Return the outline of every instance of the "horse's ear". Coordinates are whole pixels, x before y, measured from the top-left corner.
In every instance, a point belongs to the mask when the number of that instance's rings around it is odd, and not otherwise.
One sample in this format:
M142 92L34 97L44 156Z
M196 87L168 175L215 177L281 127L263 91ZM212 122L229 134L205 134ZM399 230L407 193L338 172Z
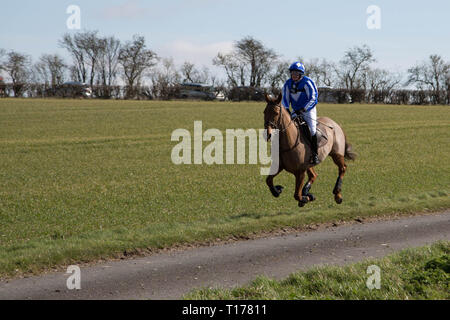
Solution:
M267 103L272 103L273 101L270 96L270 94L269 96L266 92L264 95L265 95L265 99Z
M282 101L283 95L282 97L282 93L279 93L279 94L275 102L277 104L278 104Z

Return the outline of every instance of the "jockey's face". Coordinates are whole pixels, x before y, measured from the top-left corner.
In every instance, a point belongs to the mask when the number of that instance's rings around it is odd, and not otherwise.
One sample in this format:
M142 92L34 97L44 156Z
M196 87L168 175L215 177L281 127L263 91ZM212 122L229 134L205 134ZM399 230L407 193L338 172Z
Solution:
M293 81L299 81L301 77L301 72L299 71L293 70L295 71L291 71L291 77Z

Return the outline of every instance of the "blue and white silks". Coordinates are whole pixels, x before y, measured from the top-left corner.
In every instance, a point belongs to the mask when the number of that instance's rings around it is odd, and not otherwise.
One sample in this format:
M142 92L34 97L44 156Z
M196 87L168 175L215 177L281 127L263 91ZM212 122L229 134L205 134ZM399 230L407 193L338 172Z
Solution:
M291 105L293 110L298 114L301 112L305 115L304 119L307 123L310 129L312 135L316 135L316 123L317 115L316 106L318 102L318 92L315 84L313 80L307 76L303 76L301 80L295 83L292 79L287 80L283 88L282 93L283 95L282 104L288 111Z

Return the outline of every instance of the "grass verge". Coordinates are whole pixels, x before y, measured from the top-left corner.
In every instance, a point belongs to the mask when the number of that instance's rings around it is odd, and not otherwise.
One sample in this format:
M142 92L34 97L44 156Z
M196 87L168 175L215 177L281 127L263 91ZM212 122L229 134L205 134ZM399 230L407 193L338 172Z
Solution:
M355 264L341 267L335 266L316 267L308 271L294 273L284 280L279 281L264 277L258 277L247 286L231 289L197 289L188 294L183 298L194 300L269 300L338 299L364 300L381 299L399 300L418 299L450 299L450 242L438 242L432 245L420 248L408 249L381 259L371 259ZM368 278L374 273L367 274L368 266L377 265L380 269L380 288L369 289L367 282L373 285L373 280Z

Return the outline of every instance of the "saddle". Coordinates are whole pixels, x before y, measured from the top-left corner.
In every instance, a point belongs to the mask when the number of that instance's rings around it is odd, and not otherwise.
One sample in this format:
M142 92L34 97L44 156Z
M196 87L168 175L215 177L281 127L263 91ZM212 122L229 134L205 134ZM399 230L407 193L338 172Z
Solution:
M311 134L308 125L301 116L298 116L295 120L296 125L302 135L306 137L309 145L311 148ZM322 127L321 129L321 125L320 122L317 126L317 130L316 131L318 148L322 147L328 142L328 138L326 132Z

